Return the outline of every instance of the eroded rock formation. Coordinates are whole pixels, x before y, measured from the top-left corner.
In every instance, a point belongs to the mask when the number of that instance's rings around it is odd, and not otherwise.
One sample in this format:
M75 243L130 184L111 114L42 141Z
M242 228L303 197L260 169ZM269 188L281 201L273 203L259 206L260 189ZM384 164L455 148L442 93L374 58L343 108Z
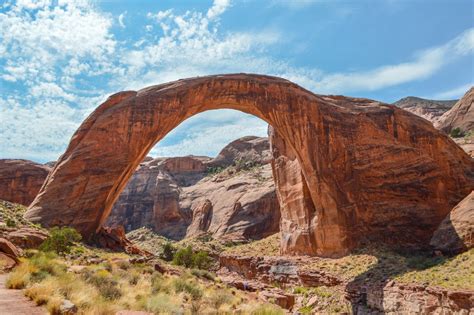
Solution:
M434 233L430 243L434 248L450 254L456 254L467 250L474 247L474 190L456 206L446 217Z
M268 139L259 137L246 137L235 140L225 147L215 159L193 156L166 158L144 161L134 174L115 204L107 222L108 225L116 226L123 225L127 231L145 226L162 235L172 239L179 239L206 234L234 241L263 238L278 231L280 214L269 162L270 153Z
M442 115L453 107L458 100L450 100L446 101L438 100L433 100L425 99L417 97L406 97L392 104L412 113L424 118L434 124Z
M448 111L441 116L435 124L436 127L448 133L452 131L453 129L458 128L463 132L467 132L474 129L474 87L471 87L469 91Z
M396 107L365 99L316 95L284 79L260 75L232 74L186 79L150 87L137 91L127 91L113 95L87 118L74 135L67 149L55 166L27 213L26 217L45 226L68 225L75 227L88 239L97 233L109 214L116 199L132 174L151 148L171 130L186 119L202 111L223 108L235 109L260 117L273 126L279 136L294 153L302 174L315 214L310 226L312 234L308 236L316 247L307 247L307 254L334 255L345 254L365 238L398 244L428 244L434 230L452 208L473 189L473 160L444 134L438 131L427 121ZM293 208L285 208L285 217L293 218ZM295 220L293 230L298 234L301 220ZM306 223L301 230L307 230Z
M28 160L10 159L0 159L0 199L28 206L35 198L48 174L51 169L49 166L36 163Z

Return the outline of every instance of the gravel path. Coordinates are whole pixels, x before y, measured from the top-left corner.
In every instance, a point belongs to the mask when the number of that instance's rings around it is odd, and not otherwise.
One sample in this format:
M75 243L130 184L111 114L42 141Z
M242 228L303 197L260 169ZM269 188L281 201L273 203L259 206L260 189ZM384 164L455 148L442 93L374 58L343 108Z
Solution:
M21 290L15 290L7 289L5 286L8 275L6 274L0 274L0 314L5 315L43 315L47 314L44 308L36 306L35 303L26 298Z

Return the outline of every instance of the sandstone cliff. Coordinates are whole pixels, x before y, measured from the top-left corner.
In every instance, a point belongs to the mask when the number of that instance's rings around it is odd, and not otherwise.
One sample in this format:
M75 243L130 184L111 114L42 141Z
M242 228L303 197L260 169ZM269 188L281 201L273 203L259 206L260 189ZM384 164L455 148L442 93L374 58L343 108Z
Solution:
M442 115L453 107L457 100L450 100L446 101L438 100L433 100L425 99L417 97L405 97L392 104L412 113L424 118L434 124Z
M206 234L210 234L221 239L236 240L259 239L278 231L279 221L279 205L277 200L269 162L271 157L267 138L245 137L234 141L225 147L215 159L190 156L185 157L149 159L141 163L115 204L108 220L108 225L123 225L128 232L143 226L148 227L160 234L172 239L179 239Z
M471 88L451 109L441 116L434 126L448 133L452 131L453 129L458 128L465 133L473 129L474 129L474 87Z
M0 159L0 199L28 206L33 201L41 187L48 174L51 169L49 166L36 163L28 160L10 159Z

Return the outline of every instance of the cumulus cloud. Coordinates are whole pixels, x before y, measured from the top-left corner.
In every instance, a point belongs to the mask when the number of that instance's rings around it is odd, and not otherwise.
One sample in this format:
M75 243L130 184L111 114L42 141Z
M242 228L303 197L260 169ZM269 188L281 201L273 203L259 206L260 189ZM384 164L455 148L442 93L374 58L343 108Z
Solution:
M270 52L283 36L275 29L247 32L223 32L220 22L231 5L228 0L215 0L208 10L177 12L173 9L148 13L140 38L117 41L112 31L119 31L126 26L124 20L133 19L126 11L115 17L98 9L90 0L66 0L50 1L19 0L5 2L0 8L0 83L2 90L0 101L0 138L8 140L0 143L1 157L26 158L43 161L55 159L62 153L74 131L85 117L110 94L123 89L139 89L148 85L175 80L186 77L219 73L244 72L262 73L284 77L318 93L346 93L375 90L429 77L457 58L472 54L474 45L474 29L469 29L449 42L416 53L411 60L392 65L381 65L376 68L347 73L324 73L318 69L292 66L289 62L272 58ZM239 112L225 111L213 111L193 117L175 130L151 152L155 155L183 155L188 153L214 155L226 144L237 137L251 134L266 135L266 123L256 118ZM455 94L455 91L445 91L444 95ZM112 28L118 23L120 27Z

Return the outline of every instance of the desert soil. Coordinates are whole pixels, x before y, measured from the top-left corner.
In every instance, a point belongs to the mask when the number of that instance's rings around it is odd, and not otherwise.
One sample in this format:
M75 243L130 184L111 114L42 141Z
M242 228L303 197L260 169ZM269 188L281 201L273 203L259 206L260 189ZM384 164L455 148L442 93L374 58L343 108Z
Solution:
M5 285L7 280L8 274L0 274L0 314L30 315L44 315L48 313L41 307L36 306L35 303L26 298L21 290L15 290L7 289Z

